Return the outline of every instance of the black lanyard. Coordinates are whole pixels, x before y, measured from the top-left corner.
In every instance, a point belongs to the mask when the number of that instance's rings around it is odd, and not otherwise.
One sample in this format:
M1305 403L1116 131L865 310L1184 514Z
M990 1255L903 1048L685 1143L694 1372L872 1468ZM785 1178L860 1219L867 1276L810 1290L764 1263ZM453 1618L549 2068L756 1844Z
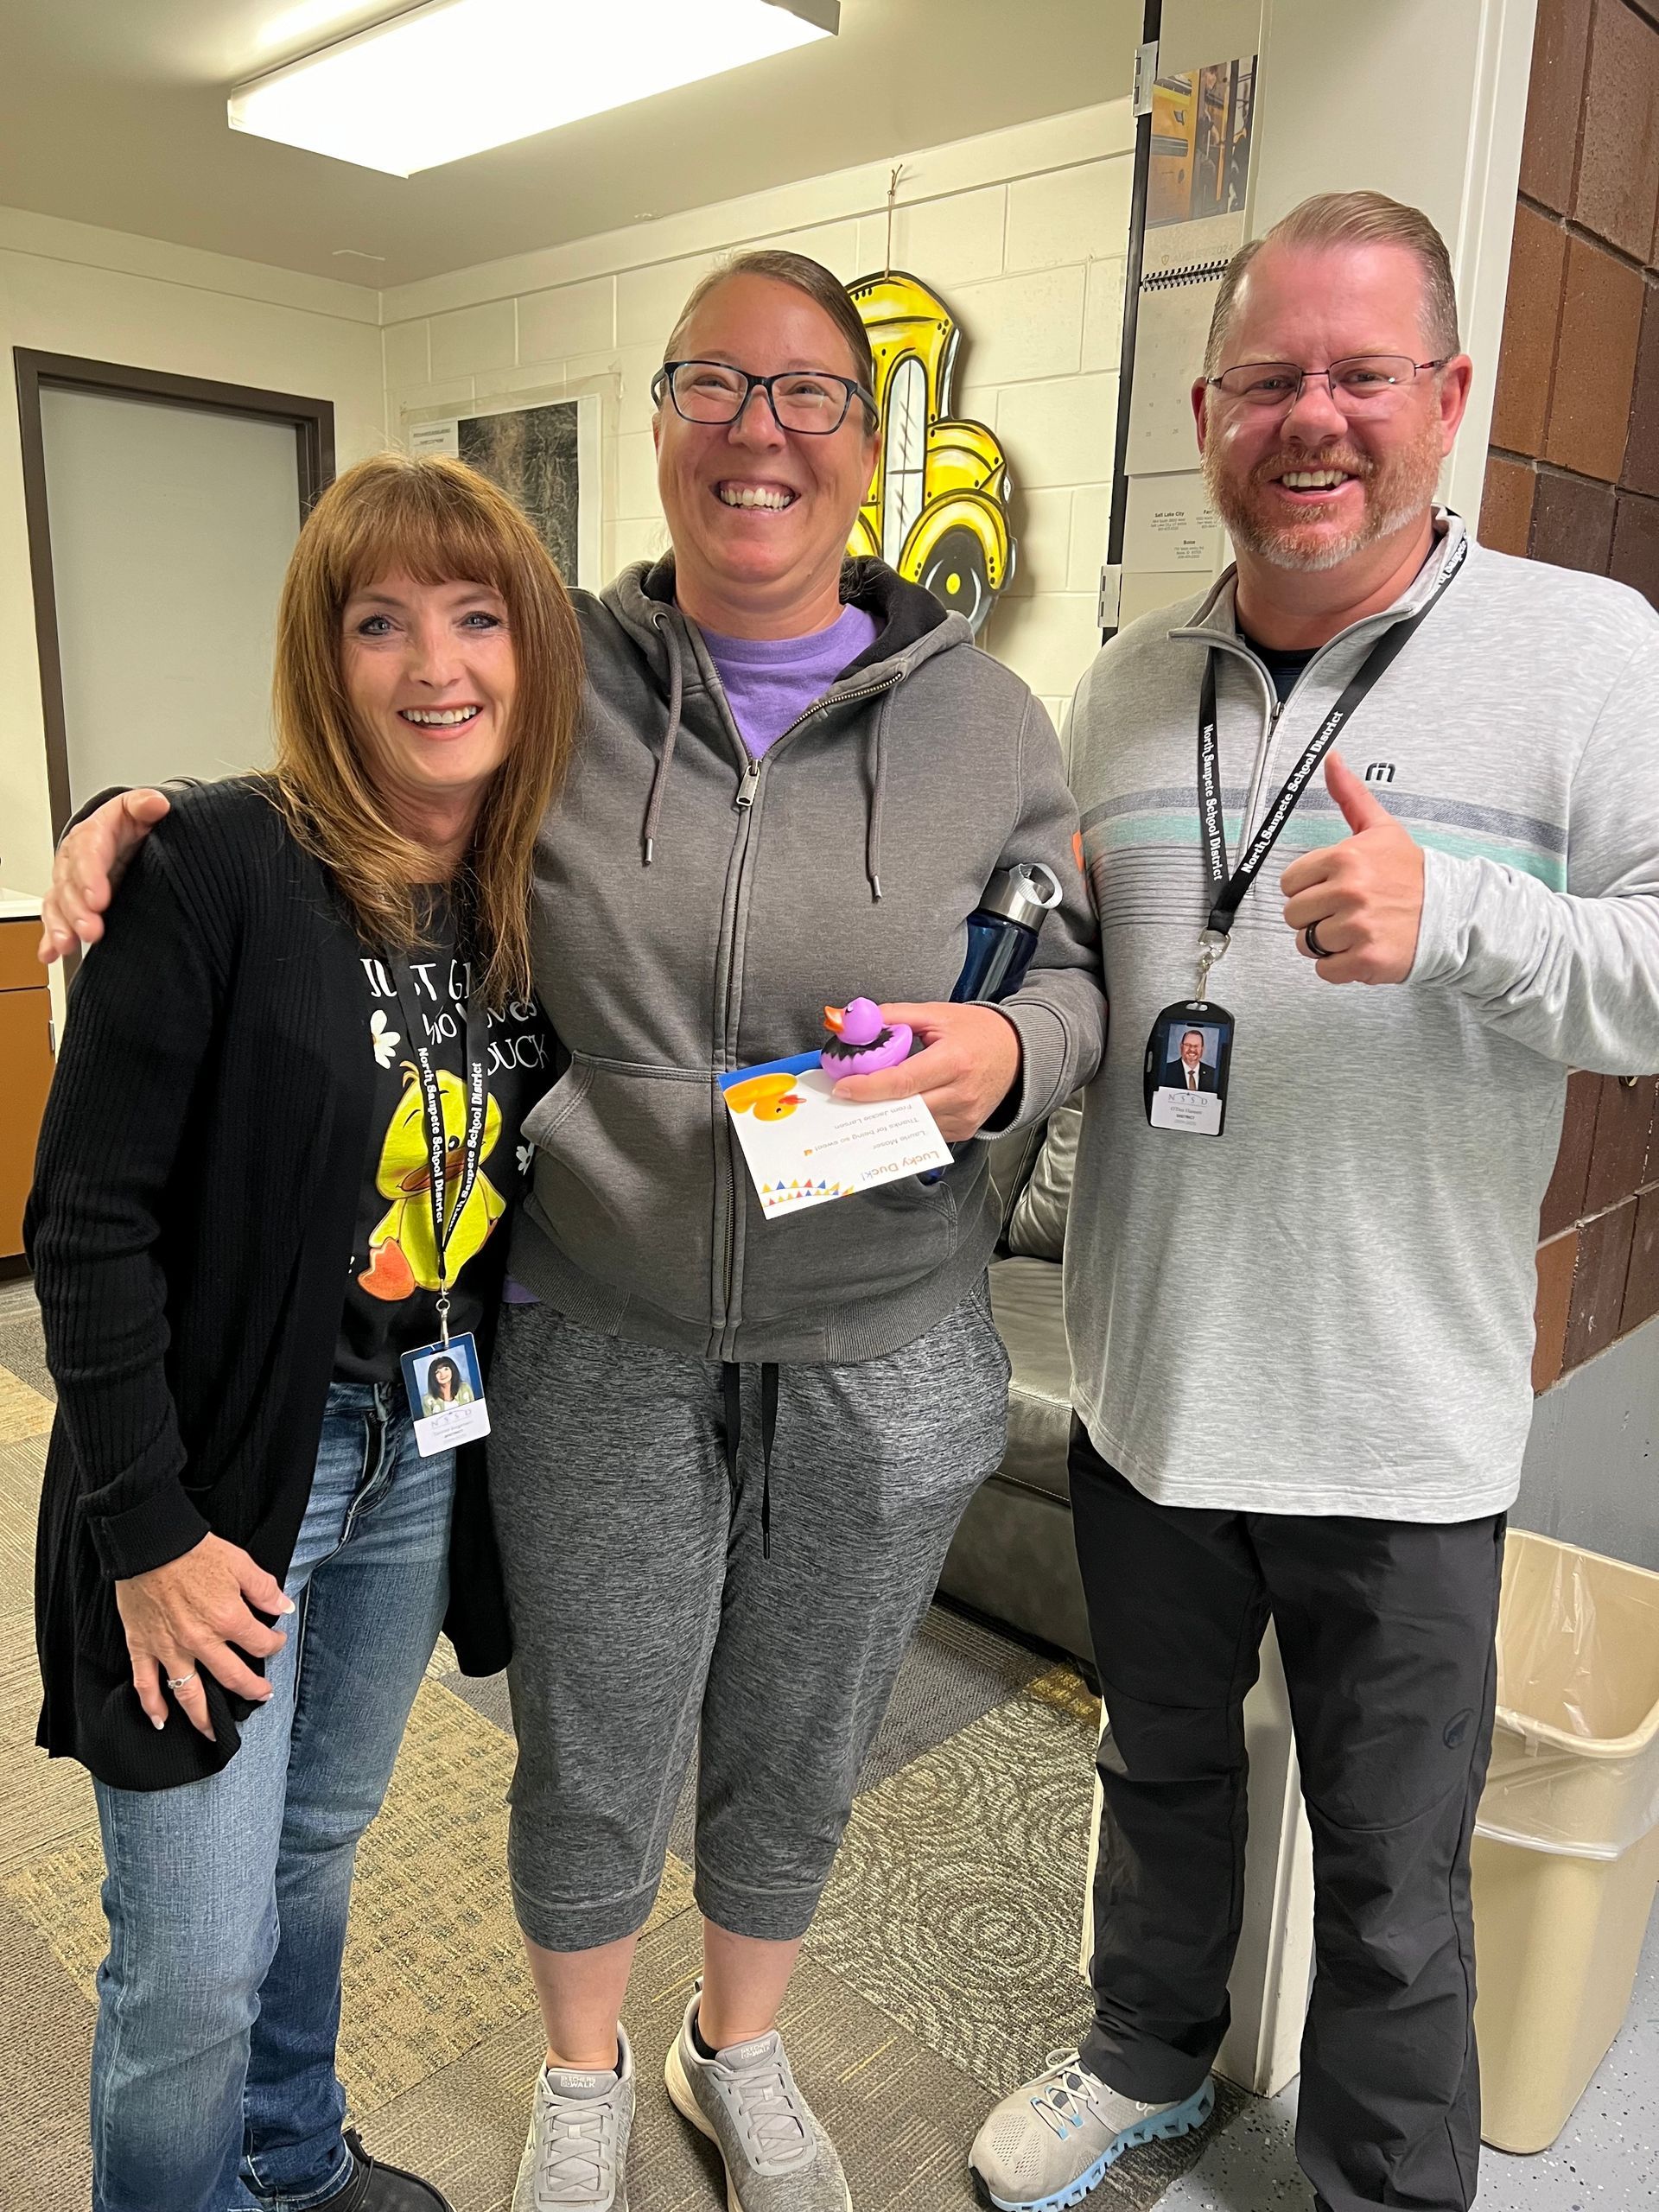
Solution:
M1205 938L1219 938L1223 949L1239 907L1279 838L1309 779L1359 705L1409 642L1455 577L1465 559L1470 541L1465 537L1447 559L1441 577L1427 603L1413 616L1393 626L1373 647L1316 730L1287 779L1234 871L1229 874L1220 791L1215 647L1207 652L1199 711L1198 737L1198 776L1208 909Z
M486 1018L477 1000L469 967L464 1014L466 1112L461 1175L453 1212L446 1218L448 1144L438 1072L432 1045L421 1042L420 1006L407 965L398 963L394 970L398 1001L422 1096L429 1155L429 1192L439 1283L436 1306L443 1344L449 1344L447 1250L474 1187L481 1158L488 1101L486 1049Z

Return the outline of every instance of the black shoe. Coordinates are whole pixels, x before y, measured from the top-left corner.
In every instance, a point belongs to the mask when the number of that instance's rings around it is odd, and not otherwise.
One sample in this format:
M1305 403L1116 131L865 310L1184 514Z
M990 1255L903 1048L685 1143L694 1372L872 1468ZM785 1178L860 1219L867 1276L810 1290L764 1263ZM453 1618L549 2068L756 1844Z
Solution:
M449 2202L435 2187L408 2171L378 2162L367 2153L355 2131L346 2130L343 2140L353 2160L353 2174L342 2190L317 2208L317 2212L454 2212Z

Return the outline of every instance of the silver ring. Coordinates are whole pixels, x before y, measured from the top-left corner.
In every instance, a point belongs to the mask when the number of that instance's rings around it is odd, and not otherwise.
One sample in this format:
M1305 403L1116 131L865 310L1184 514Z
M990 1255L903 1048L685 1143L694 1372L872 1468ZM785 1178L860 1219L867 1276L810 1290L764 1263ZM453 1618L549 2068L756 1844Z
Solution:
M166 1685L169 1691L178 1693L197 1680L197 1670L193 1669L176 1678L169 1677L166 1678Z
M1321 958L1336 957L1329 948L1325 947L1317 937L1317 924L1306 925L1304 931L1305 943L1309 952L1317 958Z

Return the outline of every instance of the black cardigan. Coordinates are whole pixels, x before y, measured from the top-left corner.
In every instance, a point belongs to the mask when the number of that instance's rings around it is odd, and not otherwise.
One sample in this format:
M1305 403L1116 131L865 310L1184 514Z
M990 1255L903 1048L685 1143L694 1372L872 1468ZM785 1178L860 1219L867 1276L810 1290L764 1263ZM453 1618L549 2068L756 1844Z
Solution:
M219 1771L235 1752L248 1706L202 1672L216 1741L209 1744L175 1711L156 1732L138 1707L112 1584L181 1554L210 1530L244 1547L279 1580L285 1575L309 1492L339 1329L373 1105L358 940L324 871L291 837L258 778L189 789L136 855L110 911L111 928L78 973L40 1143L25 1230L60 1405L48 1457L35 1568L37 1641L45 1694L37 1740L118 1788L165 1789ZM505 1663L510 1641L479 1446L459 1455L447 1628L466 1672L491 1673ZM492 1239L498 1279L507 1240ZM493 1314L496 1281L480 1285Z

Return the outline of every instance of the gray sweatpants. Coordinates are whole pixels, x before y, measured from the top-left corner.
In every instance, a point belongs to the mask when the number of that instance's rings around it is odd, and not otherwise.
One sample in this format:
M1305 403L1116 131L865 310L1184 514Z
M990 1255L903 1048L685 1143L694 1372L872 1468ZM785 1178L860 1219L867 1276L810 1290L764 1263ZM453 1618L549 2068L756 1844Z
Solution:
M1004 1452L1008 1367L982 1284L950 1314L912 1344L867 1363L777 1368L768 1536L762 1541L764 1374L589 1332L543 1305L504 1307L491 1370L490 1482L515 1634L510 1685L519 1755L512 1794L509 1861L519 1924L534 1943L559 1951L595 1947L636 1931L649 1916L661 1875L670 1826L700 1730L695 1894L704 1916L734 1934L788 1940L807 1929L846 1824L858 1775L962 1511ZM726 1450L734 1397L741 1407L734 1473Z

